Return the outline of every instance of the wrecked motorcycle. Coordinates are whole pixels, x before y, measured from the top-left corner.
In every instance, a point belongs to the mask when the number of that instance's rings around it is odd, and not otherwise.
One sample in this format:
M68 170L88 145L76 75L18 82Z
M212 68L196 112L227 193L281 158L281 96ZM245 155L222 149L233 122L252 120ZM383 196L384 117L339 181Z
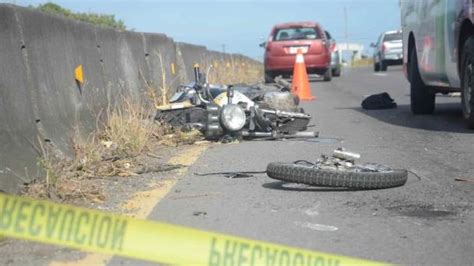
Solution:
M311 116L298 107L298 99L283 88L264 89L245 85L237 85L221 87L208 84L209 68L206 75L200 72L199 67L194 67L194 74L195 81L189 84L180 86L177 91L171 98L169 104L157 107L156 119L178 128L186 130L192 128L200 130L208 140L228 140L244 138L266 138L270 139L289 138L314 138L318 136L318 132L300 132L307 129Z
M359 154L349 152L341 148L335 150L331 157L322 155L320 159L315 162L311 162L302 160L291 163L270 163L267 167L267 175L271 178L288 182L306 184L306 185L328 187L340 187L358 189L376 189L396 187L404 185L407 180L408 174L407 170L399 169L392 169L388 167L373 163L365 164L356 164L355 160L360 158Z

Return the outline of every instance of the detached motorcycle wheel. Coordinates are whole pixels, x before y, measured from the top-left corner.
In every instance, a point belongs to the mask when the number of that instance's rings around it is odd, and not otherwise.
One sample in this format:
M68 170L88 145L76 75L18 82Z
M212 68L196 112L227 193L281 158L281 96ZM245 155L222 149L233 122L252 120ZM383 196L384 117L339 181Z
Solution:
M362 189L378 189L395 187L404 185L406 183L408 174L406 170L395 170L383 172L365 172L343 171L319 169L312 166L292 163L270 163L267 167L267 175L271 178L288 182L305 184L313 186L332 187L340 187Z

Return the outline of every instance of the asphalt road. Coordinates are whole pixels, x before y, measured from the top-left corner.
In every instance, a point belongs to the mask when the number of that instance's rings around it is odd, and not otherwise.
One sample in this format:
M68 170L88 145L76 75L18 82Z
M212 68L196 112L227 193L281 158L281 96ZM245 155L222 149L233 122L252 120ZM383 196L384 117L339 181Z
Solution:
M369 69L364 68L346 71L341 78L335 78L332 82L314 81L310 84L317 101L302 103L306 111L313 115L313 122L321 133L321 140L317 142L287 141L246 142L233 145L214 145L197 161L184 178L179 181L170 194L155 207L150 219L315 250L399 264L460 265L474 265L474 183L454 181L458 177L474 178L474 132L465 130L462 121L459 97L438 97L434 116L413 116L409 107L409 86L398 66L383 74L375 74ZM375 162L388 165L392 167L409 169L419 175L421 179L411 174L406 186L384 190L358 191L337 190L282 183L261 175L245 179L228 179L222 176L198 177L192 173L244 170L264 170L269 162L276 161L315 160L323 153L329 154L339 146L362 154L362 162ZM398 108L390 110L364 111L360 106L363 96L387 91L398 102ZM110 264L136 264L136 262L115 258Z

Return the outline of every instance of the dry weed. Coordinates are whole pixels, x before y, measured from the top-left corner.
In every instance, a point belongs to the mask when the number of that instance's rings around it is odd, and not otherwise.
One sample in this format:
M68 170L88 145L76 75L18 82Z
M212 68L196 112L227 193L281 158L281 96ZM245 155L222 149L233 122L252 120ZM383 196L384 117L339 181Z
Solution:
M204 138L202 134L199 130L193 129L189 131L184 131L180 129L175 129L171 127L167 126L163 124L162 127L169 129L165 133L161 135L157 135L158 140L161 145L169 146L190 145L203 140Z
M170 81L166 74L165 67L163 63L163 58L160 50L153 53L158 57L160 63L161 75L161 79L160 84L151 84L142 76L143 79L147 85L147 95L153 102L157 106L168 104L171 96L173 92L173 87L176 83L179 76L177 75L172 79ZM160 96L157 95L157 92L160 92Z
M228 61L219 61L211 62L205 65L213 65L213 70L210 71L209 75L209 79L210 83L217 84L237 84L242 83L251 84L261 82L264 76L263 72L263 65L252 62L245 61L241 60L230 60ZM207 66L204 66L204 69L207 69Z
M134 157L139 155L145 148L149 142L153 133L157 127L157 126L154 120L155 112L153 107L136 101L125 99L121 105L107 112L107 121L102 137L101 135L102 140L108 141L116 145L114 153L118 156L125 157Z
M352 62L351 67L361 67L372 66L373 64L373 59L371 58L362 58L364 59L355 60Z
M44 169L45 175L44 179L33 183L25 187L25 192L31 196L39 198L47 198L60 201L76 201L80 200L93 201L102 201L104 197L101 190L95 185L94 178L100 178L112 176L132 176L136 175L133 168L138 165L136 157L144 152L151 141L156 140L156 134L160 131L159 126L154 120L154 109L151 105L125 98L116 108L109 108L103 125L97 127L96 131L92 133L85 139L81 138L79 134L75 134L72 141L74 153L74 159L63 158L55 155L52 148L39 143L41 155L39 165Z

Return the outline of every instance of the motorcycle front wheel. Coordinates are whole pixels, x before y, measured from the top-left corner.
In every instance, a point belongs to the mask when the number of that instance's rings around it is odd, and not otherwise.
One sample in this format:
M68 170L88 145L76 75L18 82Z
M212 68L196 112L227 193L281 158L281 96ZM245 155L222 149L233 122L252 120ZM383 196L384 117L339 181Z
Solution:
M359 189L376 189L389 188L401 186L406 183L408 174L406 170L394 170L379 172L366 172L347 170L336 170L320 169L314 166L294 163L270 163L267 167L267 174L270 178L293 183L299 183L313 186L330 187L339 187Z

